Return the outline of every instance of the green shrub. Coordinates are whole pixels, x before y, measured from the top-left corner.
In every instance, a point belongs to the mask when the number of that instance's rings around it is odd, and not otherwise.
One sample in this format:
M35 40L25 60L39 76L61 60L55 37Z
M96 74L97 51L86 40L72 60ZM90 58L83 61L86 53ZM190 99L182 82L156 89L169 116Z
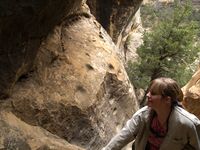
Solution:
M194 20L192 6L189 1L185 1L181 3L179 1L175 1L170 7L161 11L156 12L152 10L148 10L148 12L152 12L151 14L153 19L151 21L151 32L144 32L143 43L137 50L138 56L139 54L139 59L136 63L128 62L127 72L131 81L136 88L146 88L150 81L156 78L161 76L170 77L178 81L181 86L185 85L191 77L194 71L190 66L195 60L198 56L197 54L200 50L199 46L197 43L198 33L200 28L198 22ZM150 15L148 19L151 19ZM153 20L155 21L153 25Z

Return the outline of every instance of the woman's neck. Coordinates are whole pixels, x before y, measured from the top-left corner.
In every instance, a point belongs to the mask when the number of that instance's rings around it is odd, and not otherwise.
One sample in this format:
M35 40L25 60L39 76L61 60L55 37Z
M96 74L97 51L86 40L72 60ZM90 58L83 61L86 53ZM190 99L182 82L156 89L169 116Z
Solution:
M160 123L163 127L166 126L167 126L168 119L170 115L171 111L171 107L164 107L164 108L157 110L156 109L156 114L158 119Z

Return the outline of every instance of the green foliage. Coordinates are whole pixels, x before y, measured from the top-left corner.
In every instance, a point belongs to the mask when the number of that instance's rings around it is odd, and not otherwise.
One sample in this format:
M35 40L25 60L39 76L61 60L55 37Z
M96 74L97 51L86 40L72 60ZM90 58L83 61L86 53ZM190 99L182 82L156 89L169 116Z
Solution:
M157 20L159 12L155 10L155 8L150 4L145 4L147 5L142 5L140 10L141 12L142 23L144 28L152 27L153 22L155 22Z
M193 20L191 16L193 12L191 5L189 2L180 3L179 1L175 1L173 6L158 13L153 13L156 19L155 24L151 28L151 32L145 32L143 39L143 44L136 50L140 58L137 63L128 62L127 71L131 81L138 88L145 88L152 79L163 76L169 77L173 78L178 81L181 86L185 84L191 77L194 72L190 67L190 65L197 58L197 54L200 50L196 43L197 39L197 35L199 30L199 26L197 22Z

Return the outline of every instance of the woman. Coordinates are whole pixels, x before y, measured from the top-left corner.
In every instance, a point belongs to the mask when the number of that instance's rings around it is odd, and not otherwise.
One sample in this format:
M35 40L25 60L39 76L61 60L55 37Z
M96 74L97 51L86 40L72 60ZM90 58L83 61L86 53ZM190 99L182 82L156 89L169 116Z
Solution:
M179 106L178 102L182 101L183 95L181 89L178 85L173 79L167 78L157 78L151 82L148 90L147 97L148 101L146 106L137 111L130 120L128 120L124 128L114 137L111 140L106 147L103 148L103 150L120 150L126 145L130 142L135 139L135 150L200 150L200 120L192 114L191 114Z

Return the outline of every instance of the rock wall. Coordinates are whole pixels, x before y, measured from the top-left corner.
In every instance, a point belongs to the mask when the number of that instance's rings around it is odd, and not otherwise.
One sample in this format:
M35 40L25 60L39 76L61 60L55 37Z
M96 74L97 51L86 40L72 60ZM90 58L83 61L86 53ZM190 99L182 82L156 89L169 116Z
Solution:
M0 87L1 91L0 110L0 148L5 149L17 148L26 150L30 149L35 150L52 149L56 150L69 149L84 149L92 150L101 149L119 129L121 129L126 120L138 109L138 105L134 90L128 78L119 54L119 50L111 38L103 28L90 13L89 9L82 0L69 1L57 0L59 1L45 0L26 1L24 0L9 3L4 0L0 2L1 13L0 32L0 62ZM123 1L124 8L131 3Z
M200 118L200 70L196 70L198 71L193 75L191 79L182 89L183 93L184 93L184 97L183 104L186 109L190 112L194 114L199 118Z
M10 94L11 90L18 78L24 74L31 70L32 66L42 40L45 39L49 32L54 28L56 24L60 23L64 17L71 13L75 12L79 8L81 4L81 0L72 1L68 0L56 0L58 1L50 0L43 0L29 1L23 0L17 1L13 0L9 1L3 0L0 3L0 10L1 8L0 17L0 55L0 97L4 98Z
M88 0L87 3L91 9L91 11L100 23L106 30L112 38L115 43L119 43L120 42L119 39L121 35L126 33L127 27L130 27L134 22L131 20L134 18L135 14L139 8L140 4L141 4L142 0L138 0L134 1L126 0Z
M12 150L17 150L15 149L24 150L53 150L51 149L58 150L83 150L83 149L77 146L69 144L67 141L60 138L48 132L41 128L36 126L32 126L25 123L18 118L10 112L5 111L1 111L0 114L0 147L1 149Z

